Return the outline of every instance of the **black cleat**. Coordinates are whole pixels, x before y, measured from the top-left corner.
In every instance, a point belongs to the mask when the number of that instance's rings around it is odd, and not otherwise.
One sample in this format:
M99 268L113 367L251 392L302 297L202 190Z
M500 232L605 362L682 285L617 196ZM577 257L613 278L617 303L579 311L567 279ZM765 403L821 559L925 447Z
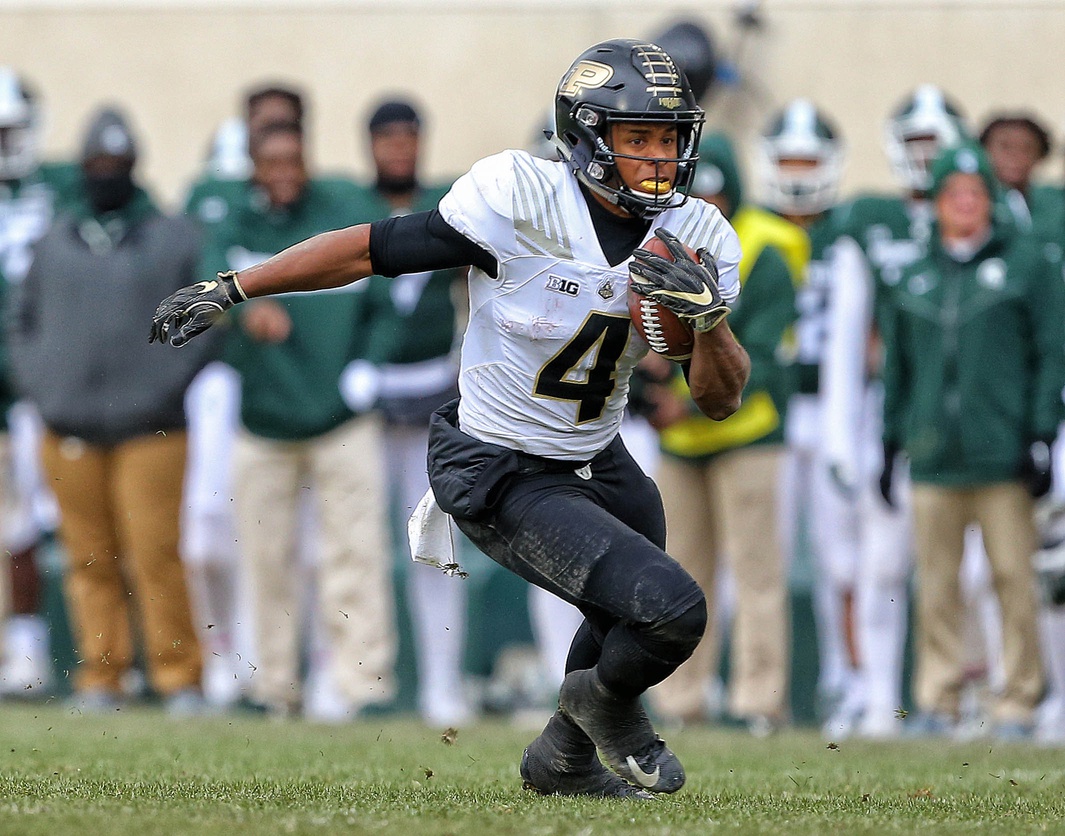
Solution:
M639 699L623 699L610 692L602 683L594 669L571 672L565 677L560 694L560 710L585 732L598 748L609 766L620 776L635 786L657 793L672 793L680 789L685 781L685 773L678 759L656 734Z
M584 796L638 800L654 799L651 794L627 783L604 766L596 754L594 746L562 713L555 713L540 736L524 750L520 766L520 772L525 788L546 795Z

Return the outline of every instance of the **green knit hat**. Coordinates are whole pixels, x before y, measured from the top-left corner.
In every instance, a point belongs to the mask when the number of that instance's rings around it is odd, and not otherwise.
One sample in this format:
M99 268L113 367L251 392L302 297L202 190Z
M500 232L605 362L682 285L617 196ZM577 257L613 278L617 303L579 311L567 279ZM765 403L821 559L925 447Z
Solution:
M955 173L978 174L983 180L992 199L996 197L999 186L988 157L980 145L970 141L944 148L934 160L930 168L931 180L929 195L933 200L939 193L948 177Z

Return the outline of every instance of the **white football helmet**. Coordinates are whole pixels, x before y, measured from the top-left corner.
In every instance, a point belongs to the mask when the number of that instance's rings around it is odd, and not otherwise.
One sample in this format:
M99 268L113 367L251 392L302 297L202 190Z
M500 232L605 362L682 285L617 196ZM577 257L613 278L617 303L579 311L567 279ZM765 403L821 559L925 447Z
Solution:
M829 121L809 100L801 98L792 101L774 116L758 141L755 163L762 189L762 204L780 213L801 216L819 214L835 204L842 176L844 157L843 143ZM795 165L788 161L806 161L805 165Z
M946 98L942 90L934 85L927 84L919 87L893 111L885 126L885 149L895 176L905 187L918 192L927 191L931 182L929 168L939 151L964 140L968 134L960 110Z
M0 181L21 179L36 170L39 163L40 113L35 98L11 69L7 67L0 67Z

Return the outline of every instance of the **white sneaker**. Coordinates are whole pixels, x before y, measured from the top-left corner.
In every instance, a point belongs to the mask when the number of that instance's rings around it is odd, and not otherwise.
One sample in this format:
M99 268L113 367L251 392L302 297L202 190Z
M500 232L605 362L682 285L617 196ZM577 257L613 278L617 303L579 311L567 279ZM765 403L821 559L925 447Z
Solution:
M24 615L10 617L5 628L6 660L0 671L0 694L11 696L44 696L50 693L54 678L47 625L40 616Z
M1065 723L1061 722L1041 722L1036 726L1034 737L1038 745L1051 748L1065 747Z
M855 735L859 738L866 740L879 741L893 740L899 738L902 732L902 721L894 710L875 710L871 709L864 712L862 717L855 730Z
M226 708L235 705L243 695L244 691L243 685L239 680L233 667L225 658L212 653L205 657L202 677L203 687L203 695L209 705L219 708Z
M835 742L850 738L856 732L860 718L859 715L846 711L838 711L821 726L821 734L824 739Z
M442 699L426 700L427 705L423 706L420 711L423 721L429 726L442 728L463 726L472 721L474 716L467 701L463 698L446 698Z

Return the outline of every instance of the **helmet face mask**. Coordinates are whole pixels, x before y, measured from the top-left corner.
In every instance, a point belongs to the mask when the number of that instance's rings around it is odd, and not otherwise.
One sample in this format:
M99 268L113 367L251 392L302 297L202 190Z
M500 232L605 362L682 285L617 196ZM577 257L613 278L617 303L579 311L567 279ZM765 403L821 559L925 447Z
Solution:
M773 118L760 139L755 160L763 191L762 202L771 209L786 215L803 216L820 214L836 203L843 167L844 149L836 131L812 103L804 99L796 99Z
M34 98L14 73L6 67L0 67L0 181L19 179L28 175L37 168L39 161L39 113Z
M932 85L922 85L894 111L885 126L885 149L896 178L911 191L926 192L931 183L929 168L941 149L961 142L967 134L959 109L948 101L940 89Z
M616 40L600 43L581 54L563 77L556 92L555 125L553 141L563 160L570 165L578 179L595 193L637 217L649 218L686 201L698 158L697 150L704 117L686 80L671 58L656 45L634 40ZM676 128L676 157L654 157L620 153L611 146L614 126L620 124L670 125ZM656 163L656 178L643 182L647 189L634 189L620 177L617 164L619 159ZM675 167L675 174L665 175Z

